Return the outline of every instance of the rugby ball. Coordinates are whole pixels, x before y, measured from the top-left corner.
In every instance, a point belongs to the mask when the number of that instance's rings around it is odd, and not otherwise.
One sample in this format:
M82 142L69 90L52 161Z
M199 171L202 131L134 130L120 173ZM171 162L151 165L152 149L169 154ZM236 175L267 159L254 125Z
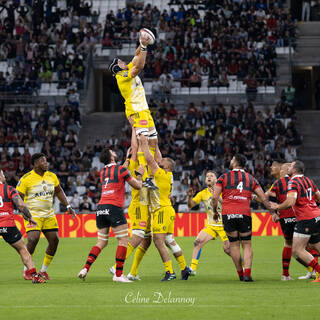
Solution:
M140 31L140 38L143 34L143 36L147 35L149 38L150 39L148 44L151 45L155 43L155 37L152 31L146 28L142 28Z

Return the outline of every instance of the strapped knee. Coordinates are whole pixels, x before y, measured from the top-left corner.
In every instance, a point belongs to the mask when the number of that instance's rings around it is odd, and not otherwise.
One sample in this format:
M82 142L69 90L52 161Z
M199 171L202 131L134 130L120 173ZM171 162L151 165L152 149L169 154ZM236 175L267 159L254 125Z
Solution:
M252 235L250 234L251 235L244 236L240 236L240 240L242 241L246 241L251 240Z
M165 239L166 245L171 249L173 253L176 253L181 251L181 247L176 243L174 239L172 234L168 235L167 235ZM176 244L174 245L170 244L173 242L175 242Z
M153 140L151 139L157 139L157 131L155 128L150 131L149 132L149 139Z
M132 232L132 234L137 236L141 238L144 238L145 234L145 231L140 229L133 229Z
M234 242L239 241L239 238L238 237L234 237L228 236L229 242Z
M104 241L106 242L108 241L109 233L106 234L101 232L98 232L98 240Z
M148 137L149 135L149 129L147 128L135 128L136 134L137 136L141 134Z
M114 233L117 239L119 240L124 237L128 237L128 229L125 229L115 232Z

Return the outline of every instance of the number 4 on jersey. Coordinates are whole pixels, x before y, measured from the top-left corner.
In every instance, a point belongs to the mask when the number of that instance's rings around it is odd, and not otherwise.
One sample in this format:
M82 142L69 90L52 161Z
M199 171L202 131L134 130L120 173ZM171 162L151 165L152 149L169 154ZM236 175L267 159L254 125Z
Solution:
M243 182L242 181L238 183L240 184L237 185L237 189L240 191L240 194L243 190Z

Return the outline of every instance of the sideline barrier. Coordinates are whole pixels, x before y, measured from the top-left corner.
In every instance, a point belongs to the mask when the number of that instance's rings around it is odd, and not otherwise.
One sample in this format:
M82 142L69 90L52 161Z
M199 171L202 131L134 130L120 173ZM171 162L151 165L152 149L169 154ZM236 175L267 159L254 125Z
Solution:
M63 238L90 237L96 237L97 233L95 217L95 214L89 213L91 214L78 214L74 220L73 220L71 215L67 214L56 214L59 226L59 237ZM190 236L195 237L204 226L206 221L206 213L177 213L175 223L175 236ZM253 236L275 236L282 235L280 224L272 221L271 215L267 212L254 212L252 215ZM18 228L25 237L26 235L22 216L18 215L15 215L15 220ZM130 227L130 220L126 214L127 219ZM111 230L110 237L115 236ZM42 233L40 237L44 237ZM131 235L131 229L130 231L130 237Z

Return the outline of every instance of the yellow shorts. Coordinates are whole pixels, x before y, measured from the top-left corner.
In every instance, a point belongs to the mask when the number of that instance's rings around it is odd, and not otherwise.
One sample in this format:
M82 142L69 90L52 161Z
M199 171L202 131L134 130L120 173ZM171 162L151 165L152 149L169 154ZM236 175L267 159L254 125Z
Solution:
M129 214L131 228L132 230L137 229L144 230L145 232L146 233L151 231L151 215L150 217L148 206L142 205L130 204L129 208L128 209L128 216Z
M25 221L24 222L26 232L31 231L39 230L40 231L58 231L59 226L55 215L51 217L45 218L40 218L36 217L32 218L37 222L38 226L36 227L30 227L29 222Z
M200 230L203 231L210 235L213 239L213 240L217 238L218 236L221 238L222 242L228 241L228 238L224 229L222 226L214 226L206 224L204 229Z
M171 206L165 206L167 207L162 207L154 212L152 215L152 232L153 234L166 233L174 233L175 213L175 209Z
M133 122L133 127L136 128L150 128L155 127L155 125L149 109L147 109L130 115L126 114L128 119L129 118L132 116Z

